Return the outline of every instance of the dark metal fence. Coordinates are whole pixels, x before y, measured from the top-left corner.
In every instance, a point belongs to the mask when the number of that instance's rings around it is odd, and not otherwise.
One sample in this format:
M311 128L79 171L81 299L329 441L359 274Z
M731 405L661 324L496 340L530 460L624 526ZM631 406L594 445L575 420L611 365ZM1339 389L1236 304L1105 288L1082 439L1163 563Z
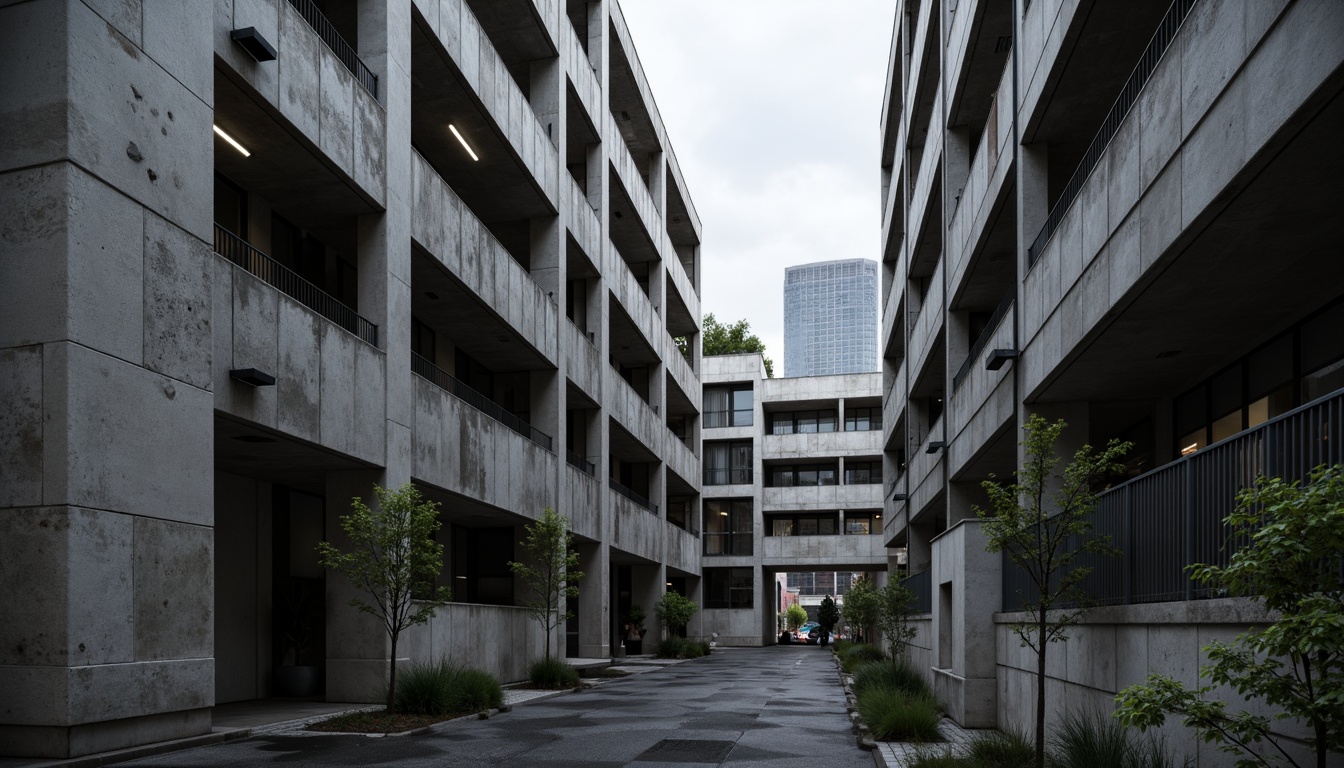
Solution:
M359 58L353 47L349 45L332 24L311 0L289 0L290 5L294 7L309 25L313 28L324 43L352 73L358 82L377 99L378 93L378 79Z
M1120 556L1087 555L1079 561L1093 569L1082 586L1090 599L1101 606L1189 600L1219 597L1212 589L1193 582L1185 571L1187 564L1204 563L1225 566L1232 552L1247 542L1231 538L1224 520L1236 507L1236 495L1262 475L1305 481L1315 466L1344 463L1344 389L1124 483L1103 493L1091 518L1093 535L1108 535ZM1022 610L1036 594L1025 571L1003 557L1003 610Z
M613 478L609 478L609 487L614 491L649 511L658 514L658 506L645 497L641 495L624 485L620 483Z
M378 342L378 327L327 293L224 228L216 224L214 228L214 251L351 333L375 347Z
M984 330L973 344L965 360L953 377L952 392L956 391L984 350L1012 306L1014 302L1014 293L1011 289L1004 297L990 318Z
M436 366L424 357L412 352L411 357L412 371L471 406L549 451L553 451L553 438L532 426L483 395Z
M1178 32L1197 0L1175 0L1169 9L1085 153L1077 168L1050 212L1044 226L1028 250L1028 265L1034 264L1079 193L1082 187L1135 103L1140 93Z
M932 573L930 568L913 574L902 580L902 584L914 593L915 599L911 606L911 613L932 613Z
M566 458L568 463L589 475L595 477L595 464L584 457L571 450L566 449Z

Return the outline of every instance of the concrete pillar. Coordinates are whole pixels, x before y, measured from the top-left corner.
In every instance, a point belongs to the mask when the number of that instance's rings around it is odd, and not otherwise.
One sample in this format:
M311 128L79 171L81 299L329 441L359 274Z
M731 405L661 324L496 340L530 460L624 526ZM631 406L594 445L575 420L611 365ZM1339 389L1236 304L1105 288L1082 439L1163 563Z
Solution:
M612 650L610 642L611 585L610 550L609 544L605 542L579 542L575 547L580 556L579 568L585 575L579 582L579 596L580 656L584 658L599 658L610 657Z
M649 193L660 216L666 217L667 183L666 185L667 167L664 152L651 152L648 157L648 174L649 180L647 185Z
M657 643L668 635L654 609L666 591L666 566L662 564L650 564L632 566L632 603L640 605L646 613L647 618L645 624L647 631L643 639L643 653L653 653Z

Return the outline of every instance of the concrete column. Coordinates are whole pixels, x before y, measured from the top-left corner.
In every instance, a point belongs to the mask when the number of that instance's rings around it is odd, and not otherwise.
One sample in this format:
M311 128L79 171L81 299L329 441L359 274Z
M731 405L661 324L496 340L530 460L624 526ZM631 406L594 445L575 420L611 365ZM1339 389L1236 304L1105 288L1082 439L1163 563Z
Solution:
M648 157L648 170L649 180L647 186L655 206L661 216L666 217L667 183L666 185L667 167L664 152L651 152ZM655 239L659 235L655 233Z
M647 617L645 624L647 632L643 639L643 653L652 653L658 642L668 635L655 611L655 607L667 590L666 583L666 567L662 564L632 566L632 602L641 606L645 612Z
M7 127L0 163L0 300L13 309L0 326L0 401L5 423L0 443L0 755L63 758L208 733L214 696L214 523L211 167L212 137L214 15L177 4L156 5L152 13L98 15L85 4L43 0L0 8L0 124Z
M585 575L579 582L579 610L580 640L579 653L582 658L599 658L610 657L612 651L610 643L611 571L609 562L610 548L606 542L582 542L575 545L580 557L580 569Z

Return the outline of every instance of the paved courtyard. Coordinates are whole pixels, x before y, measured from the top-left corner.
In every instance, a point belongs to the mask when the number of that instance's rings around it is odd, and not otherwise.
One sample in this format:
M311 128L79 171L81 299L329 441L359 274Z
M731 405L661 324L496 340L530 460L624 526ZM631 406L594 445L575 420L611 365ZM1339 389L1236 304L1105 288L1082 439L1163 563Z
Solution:
M829 650L803 646L781 646L755 649L721 649L709 657L622 678L603 680L595 688L524 704L488 720L466 719L443 724L426 734L384 738L341 735L288 735L277 733L121 764L125 766L247 766L274 763L296 766L534 766L538 768L697 766L769 766L773 768L872 768L872 755L858 748L845 714L843 694Z

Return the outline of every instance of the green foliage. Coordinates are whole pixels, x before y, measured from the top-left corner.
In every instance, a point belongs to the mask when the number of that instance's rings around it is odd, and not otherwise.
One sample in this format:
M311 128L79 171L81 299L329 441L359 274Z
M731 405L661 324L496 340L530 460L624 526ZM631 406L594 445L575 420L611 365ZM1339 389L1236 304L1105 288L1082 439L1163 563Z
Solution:
M808 620L807 611L797 604L793 604L785 611L786 625L789 630L797 630L804 623Z
M502 688L494 677L480 670L454 665L444 659L434 663L414 664L404 672L397 684L395 699L397 712L436 716L477 712L499 706L503 702Z
M873 582L865 575L854 582L845 598L842 610L843 618L850 628L862 633L862 640L870 641L872 628L878 623L881 611L881 599Z
M838 640L831 643L831 650L838 658L843 658L848 649L856 645L852 641L846 640Z
M1175 764L1165 755L1165 741L1154 737L1137 738L1118 720L1096 714L1069 713L1059 726L1052 740L1055 768L1166 768Z
M351 512L340 517L340 524L350 543L350 551L343 551L325 541L318 543L319 561L324 567L341 573L370 599L353 598L348 605L380 619L390 640L391 648L387 708L390 713L395 705L397 643L401 632L410 626L428 622L435 610L452 599L449 589L434 584L442 569L442 546L432 538L440 527L437 503L424 500L414 486L408 483L395 490L373 487L379 511L374 511L358 497L353 497Z
M827 595L820 604L818 611L818 622L825 631L832 632L840 620L840 612L836 602L830 595Z
M691 600L675 592L666 592L660 600L655 605L655 611L665 626L669 634L675 634L683 630L690 620L698 610L698 606Z
M572 547L568 518L547 507L537 520L525 526L525 537L521 544L530 562L508 562L509 569L522 580L528 591L523 604L535 620L543 626L546 636L545 659L551 659L552 632L574 615L567 611L567 598L577 597L579 593L577 582L584 574L577 570L579 555Z
M843 670L848 673L853 671L861 665L867 663L881 661L885 658L881 649L875 646L861 643L855 643L847 646L839 658Z
M877 624L887 642L889 656L893 659L903 657L909 644L917 634L916 629L910 625L909 619L916 594L899 581L891 581L878 592L878 611Z
M750 324L744 319L730 325L719 322L711 312L703 317L702 354L708 356L748 353L765 353L765 345L755 334L748 335ZM763 357L768 377L773 378L773 362L769 357Z
M886 741L930 742L943 740L937 728L942 717L936 700L926 695L909 695L897 690L879 688L873 689L858 697L857 705L861 716L876 739Z
M710 651L708 643L693 641L677 636L673 636L660 641L656 649L655 655L659 658L672 659L690 659L699 658L709 655Z
M1023 736L1014 732L989 731L973 738L965 756L953 756L949 750L921 752L913 762L909 763L910 768L1030 768L1034 765L1035 753L1034 746Z
M1203 740L1233 754L1248 756L1238 766L1268 765L1275 751L1291 765L1298 765L1276 741L1269 718L1246 711L1229 712L1226 703L1210 698L1216 688L1229 687L1248 701L1261 700L1278 712L1275 719L1296 719L1310 726L1317 767L1324 768L1328 753L1344 751L1344 465L1316 467L1306 485L1263 477L1239 494L1235 511L1228 518L1228 547L1239 541L1249 542L1232 554L1226 567L1202 564L1189 567L1192 578L1232 596L1255 596L1280 617L1268 626L1243 633L1230 645L1216 641L1203 649L1208 661L1200 675L1210 683L1193 690L1166 676L1150 676L1144 684L1129 687L1117 696L1121 721L1142 729L1162 725L1168 713L1182 715L1184 725L1194 728Z
M533 661L528 667L528 679L533 687L541 689L569 689L578 686L580 677L578 671L571 665L560 659L547 657Z
M856 695L873 689L882 688L900 691L910 695L932 695L932 691L927 681L917 672L900 659L891 661L875 661L861 664L855 668L852 687Z
M1078 562L1087 553L1110 555L1118 553L1106 536L1091 536L1090 515L1098 502L1094 487L1123 469L1120 460L1132 445L1112 440L1101 453L1084 443L1061 473L1058 468L1062 460L1054 448L1067 424L1062 419L1051 423L1037 414L1030 417L1024 427L1025 460L1013 483L1000 483L991 479L982 484L990 499L990 511L975 507L991 552L1003 552L1026 573L1033 588L1021 596L1031 620L1011 626L1021 643L1037 654L1036 768L1045 767L1046 654L1049 644L1067 639L1068 629L1079 622L1090 602L1081 585L1092 569Z

